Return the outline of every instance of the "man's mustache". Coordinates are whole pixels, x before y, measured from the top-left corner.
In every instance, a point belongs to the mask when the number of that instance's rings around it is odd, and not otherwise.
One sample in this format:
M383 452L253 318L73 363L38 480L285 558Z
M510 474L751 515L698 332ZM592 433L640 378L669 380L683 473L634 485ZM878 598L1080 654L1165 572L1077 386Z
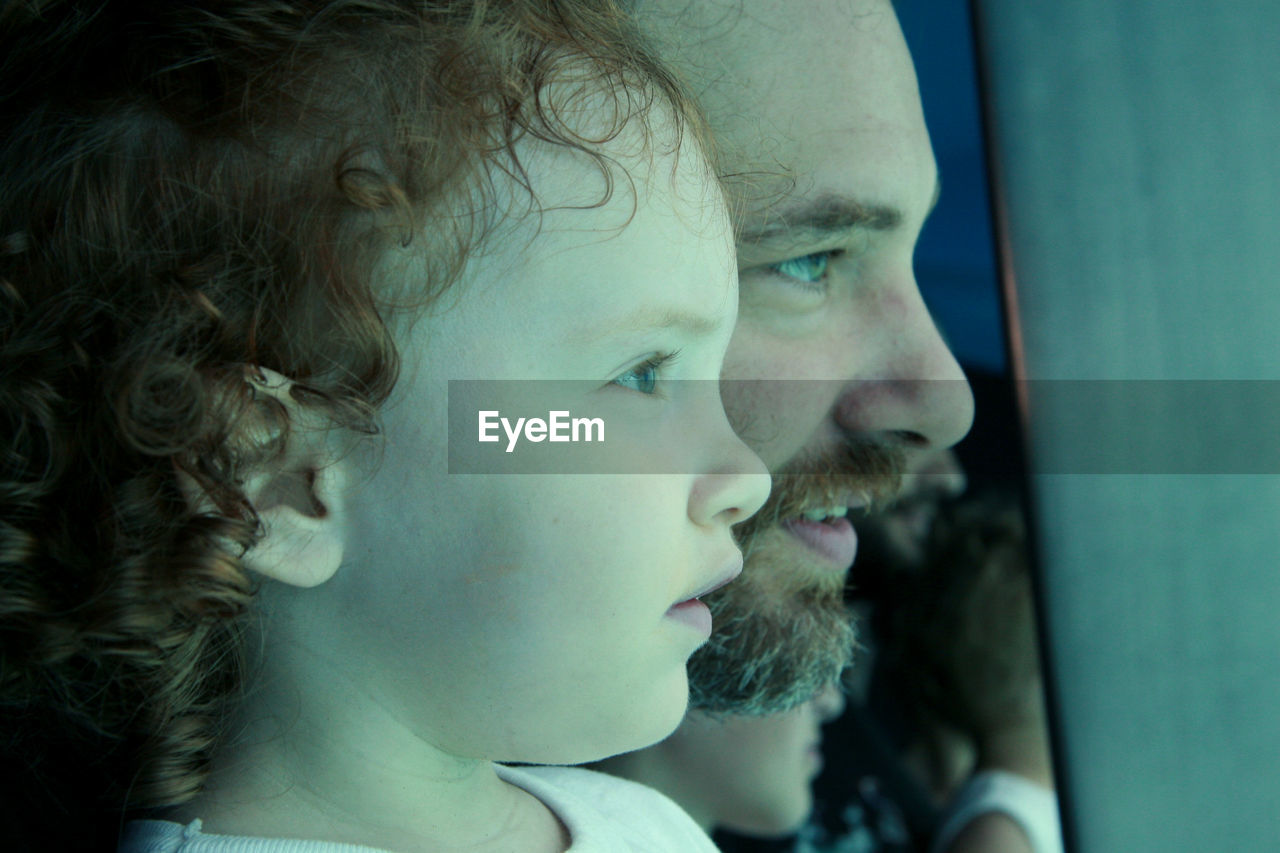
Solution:
M771 492L764 506L751 518L734 528L735 537L746 546L757 533L815 508L850 505L850 499L869 508L890 503L901 488L903 474L907 465L906 451L898 445L864 439L848 442L828 451L803 453L795 457L773 474Z

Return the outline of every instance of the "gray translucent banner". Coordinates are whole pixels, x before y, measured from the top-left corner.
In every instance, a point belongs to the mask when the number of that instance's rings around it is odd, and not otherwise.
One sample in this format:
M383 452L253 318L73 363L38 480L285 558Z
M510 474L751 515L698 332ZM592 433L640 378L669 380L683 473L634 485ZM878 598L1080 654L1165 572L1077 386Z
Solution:
M816 436L857 436L860 422L875 430L878 437L910 440L914 416L930 399L955 400L956 394L941 381L707 380L659 380L651 387L626 387L591 381L516 381L470 380L449 382L449 473L698 473L717 442L726 442L720 399L736 432L755 448L804 431L806 437L785 439L828 450ZM1280 380L1033 380L1009 387L1026 405L1030 434L1028 467L1033 474L1280 474ZM1037 425L1053 423L1056 442L1037 441ZM808 473L801 464L792 473Z
M636 382L627 387L594 381L504 380L453 380L449 382L448 471L455 474L675 474L703 471L708 455L734 441L720 402L718 381L659 380L650 385Z
M1280 380L1042 380L1025 382L1019 390L1025 395L1032 450L1029 461L1031 472L1042 474L1280 474ZM1038 424L1052 424L1056 442L1038 440Z

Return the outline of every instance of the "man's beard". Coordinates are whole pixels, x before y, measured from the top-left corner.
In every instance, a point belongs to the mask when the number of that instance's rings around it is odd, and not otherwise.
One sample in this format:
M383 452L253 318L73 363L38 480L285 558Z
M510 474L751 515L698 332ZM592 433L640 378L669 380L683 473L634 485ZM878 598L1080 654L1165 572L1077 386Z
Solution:
M690 708L712 714L763 715L785 712L811 699L823 686L836 681L852 660L857 640L851 613L844 601L844 573L819 564L780 523L806 510L829 505L850 492L869 504L889 499L897 491L906 457L900 448L863 442L846 446L833 454L799 456L774 475L771 495L761 511L734 530L746 560L741 578L703 599L713 614L715 628L710 639L689 660Z

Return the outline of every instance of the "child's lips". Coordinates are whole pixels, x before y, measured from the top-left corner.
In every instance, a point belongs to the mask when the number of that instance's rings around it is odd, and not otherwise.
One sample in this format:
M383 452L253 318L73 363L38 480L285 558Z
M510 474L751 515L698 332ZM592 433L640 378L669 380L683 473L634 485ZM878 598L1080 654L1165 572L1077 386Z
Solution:
M676 605L700 598L717 590L731 582L739 576L743 568L743 558L741 552L734 548L732 555L718 563L722 568L700 588L676 602Z
M699 599L733 581L742 572L743 560L741 553L735 549L732 557L721 563L725 567L702 587L694 593L672 605L664 615L685 623L699 631L705 637L709 637L712 629L712 618L709 608Z
M682 622L697 630L705 639L711 635L713 619L708 606L696 598L692 598L678 603L669 608L665 615L673 620Z

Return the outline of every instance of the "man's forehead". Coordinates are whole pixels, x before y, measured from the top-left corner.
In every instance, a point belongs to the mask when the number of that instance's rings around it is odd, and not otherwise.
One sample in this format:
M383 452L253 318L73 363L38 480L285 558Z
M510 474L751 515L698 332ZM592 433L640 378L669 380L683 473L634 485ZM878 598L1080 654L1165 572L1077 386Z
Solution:
M680 0L636 0L639 23L657 39L665 59L677 62L692 73L696 84L727 87L743 76L759 81L787 72L809 77L830 67L830 60L842 56L855 60L881 43L892 47L901 32L889 0ZM823 68L815 68L811 61L814 53L824 54Z
M806 20L839 21L848 24L864 24L870 16L893 10L890 0L633 0L632 4L642 24L651 23L654 15L659 16L661 24L680 27L690 39L695 38L707 42L725 37L759 38L766 33L781 35L792 32Z
M914 67L889 0L807 0L802 5L781 0L643 0L642 24L650 28L665 58L676 63L690 80L710 121L730 170L740 167L767 171L771 156L784 166L797 142L821 149L852 133L873 132L886 123L913 127L923 122ZM739 155L747 152L765 161L740 163Z

